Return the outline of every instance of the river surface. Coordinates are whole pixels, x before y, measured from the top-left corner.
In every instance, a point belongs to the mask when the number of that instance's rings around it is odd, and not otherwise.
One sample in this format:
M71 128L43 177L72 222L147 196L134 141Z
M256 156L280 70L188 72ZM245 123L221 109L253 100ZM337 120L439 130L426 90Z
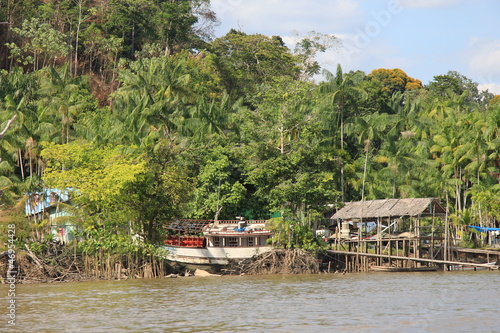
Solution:
M280 276L239 276L170 278L146 280L104 281L49 284L15 285L15 326L8 325L9 286L0 285L0 332L291 332L500 332L500 272L471 271L467 272L375 273Z

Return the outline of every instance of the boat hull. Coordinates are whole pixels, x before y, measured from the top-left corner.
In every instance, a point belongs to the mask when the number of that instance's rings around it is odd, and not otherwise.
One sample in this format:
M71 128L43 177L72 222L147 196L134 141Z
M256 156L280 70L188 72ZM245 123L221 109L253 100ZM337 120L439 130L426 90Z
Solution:
M378 266L370 266L371 270L381 272L412 272L433 271L437 271L438 268L436 266L426 267L425 266L421 267L398 267Z
M162 246L166 251L166 259L172 261L185 264L206 265L216 265L223 266L229 264L229 260L241 260L253 257L254 256L271 250L273 248L268 246L260 247L200 247L196 248L192 247L186 247L167 245Z
M472 270L470 271L483 270L487 270L494 269L496 264L498 264L495 262L484 263L485 266L471 266L466 264L466 263L463 265L454 265L449 267L449 270L457 271L455 270L467 271ZM492 267L487 267L490 266Z

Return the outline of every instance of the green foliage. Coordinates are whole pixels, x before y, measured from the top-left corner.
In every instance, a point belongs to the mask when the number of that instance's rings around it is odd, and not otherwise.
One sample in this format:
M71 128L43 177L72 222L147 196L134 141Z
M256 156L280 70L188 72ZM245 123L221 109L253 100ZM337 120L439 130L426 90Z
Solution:
M280 37L231 30L227 35L209 42L210 29L202 29L204 23L213 24L216 20L206 1L122 0L96 1L76 0L46 1L23 0L9 2L10 6L0 6L0 21L9 21L9 34L0 32L6 55L0 77L0 196L3 221L17 221L21 241L35 240L48 220L44 217L23 224L22 208L15 206L25 194L50 186L72 189L73 219L92 241L79 245L89 253L98 253L100 247L117 252L153 253L155 249L131 244L130 232L142 234L147 244L161 241L163 222L175 217L232 218L243 213L265 218L270 211L281 212L286 218L275 226L279 234L275 240L282 246L311 248L319 245L309 227L309 222L324 212L328 204L355 200L408 197L439 197L448 205L454 220L496 226L500 217L499 192L500 103L489 92L480 92L476 83L456 72L436 76L426 87L400 69L378 69L367 75L359 70L344 74L340 65L335 73L324 72L325 80L317 84L307 81L320 70L315 55L339 44L334 37L312 32L300 39L292 53Z
M163 223L180 216L187 216L187 207L194 188L194 182L191 175L190 170L192 160L179 151L177 147L173 147L167 144L169 142L161 142L156 148L146 159L145 172L137 176L136 180L128 184L125 191L128 195L126 201L129 208L136 212L137 219L132 224L132 229L137 232L144 231L147 243L157 241L164 234Z
M500 205L498 204L500 201L500 184L496 184L491 186L487 186L476 184L470 190L471 195L473 202L472 209L477 212L479 216L485 220L500 220Z
M468 102L478 102L487 104L494 95L486 91L480 92L478 88L478 84L459 73L455 71L450 71L445 75L436 75L430 83L427 88L432 98L447 97L453 95L457 96L466 95L465 100Z
M288 248L300 248L308 250L318 250L326 248L327 244L320 237L316 237L313 232L310 225L298 222L299 221L290 220L279 217L268 220L268 227L273 233L273 237L269 240L274 246Z
M32 63L34 70L38 69L40 65L43 67L47 64L54 62L59 58L67 56L69 53L70 47L66 42L64 34L56 30L49 24L42 22L39 18L33 18L24 21L21 28L12 28L12 31L26 40L25 44L20 47L13 43L8 44L8 47L12 49L14 57L19 56L17 60L21 62L25 65Z
M296 36L301 38L295 45L294 52L302 62L302 78L309 78L319 73L321 68L316 60L316 56L320 53L326 52L329 49L335 48L341 44L340 40L336 37L332 35L321 34L315 31L311 31L305 36Z
M131 219L131 213L125 204L127 196L126 190L128 184L135 181L138 175L145 171L145 163L141 155L135 149L117 146L113 147L98 147L91 143L83 141L75 141L67 144L59 145L44 142L44 148L41 155L46 161L47 167L44 173L44 182L50 187L65 189L70 189L75 202L89 215L82 214L86 225L103 224L118 225Z
M5 204L0 212L0 250L8 250L8 245L13 244L16 249L24 249L24 243L34 238L33 235L33 227L27 219L24 210L24 200L13 203L9 202ZM15 233L14 238L9 237L9 230L14 230ZM10 242L14 239L14 243ZM14 226L14 228L10 227Z
M298 59L290 53L288 49L284 44L280 37L268 37L260 34L248 35L242 32L231 30L229 33L222 37L215 39L209 46L209 50L217 56L217 63L223 77L226 88L230 93L234 93L240 96L251 97L256 91L260 84L271 82L275 77L286 76L296 79L301 70L297 65Z
M193 32L191 28L194 24L198 22L198 18L193 13L193 1L188 1L184 0L175 2L165 1L158 1L158 9L152 19L159 41L163 44L167 52L178 51L194 46L201 46L202 44L198 37Z
M130 143L145 147L152 147L161 138L167 137L171 138L175 137L178 131L193 131L184 119L195 118L199 115L189 112L196 102L201 104L213 99L215 104L222 93L218 86L219 79L210 57L204 58L196 57L186 52L170 57L143 58L129 64L128 68L122 69L119 74L119 78L122 83L121 87L113 94L114 124L109 130L108 138L111 142Z
M223 217L232 219L236 216L241 213L246 193L246 189L241 182L239 172L239 163L230 150L219 146L206 152L201 162L202 164L197 177L196 186L194 193L195 198L193 214L199 218L218 218Z
M190 0L175 1L175 2L159 0L113 0L108 2L106 6L99 6L93 10L93 14L101 19L101 29L107 34L124 39L125 52L128 56L132 56L136 51L141 49L143 45L149 42L156 41L168 52L173 51L179 51L184 48L188 49L198 43L199 39L193 32L192 27L198 20L192 11L194 2Z
M33 242L29 244L29 246L31 250L35 255L39 256L43 255L47 252L48 248L47 242Z
M75 136L75 127L78 127L77 123L96 108L96 104L89 91L88 86L88 78L83 76L71 78L68 66L61 68L60 72L52 68L46 68L37 73L40 75L40 90L39 88L40 100L38 104L40 112L38 117L40 122L44 124L51 124L52 126L47 126L40 139L60 143L69 143Z

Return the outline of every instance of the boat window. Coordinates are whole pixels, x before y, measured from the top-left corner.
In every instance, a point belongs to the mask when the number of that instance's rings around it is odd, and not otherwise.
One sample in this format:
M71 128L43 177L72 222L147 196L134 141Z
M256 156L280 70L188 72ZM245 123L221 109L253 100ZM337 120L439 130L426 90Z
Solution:
M258 246L266 246L267 238L269 237L263 236L262 237L258 237L258 242L257 240Z
M214 248L215 247L219 247L221 246L220 243L220 237L216 236L212 238Z
M255 238L252 237L248 238L247 246L248 245L250 247L254 246L254 239Z
M238 245L238 239L235 237L228 237L228 246L231 247L237 247Z

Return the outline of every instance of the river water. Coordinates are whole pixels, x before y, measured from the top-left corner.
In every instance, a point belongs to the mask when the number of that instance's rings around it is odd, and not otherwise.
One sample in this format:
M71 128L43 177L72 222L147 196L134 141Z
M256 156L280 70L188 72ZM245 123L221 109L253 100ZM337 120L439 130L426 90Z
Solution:
M1 305L0 332L246 332L500 332L500 273L485 271L456 272L324 274L320 275L191 277L144 280L109 281L27 285L15 285L15 327L8 324L8 286L0 285L0 299Z

